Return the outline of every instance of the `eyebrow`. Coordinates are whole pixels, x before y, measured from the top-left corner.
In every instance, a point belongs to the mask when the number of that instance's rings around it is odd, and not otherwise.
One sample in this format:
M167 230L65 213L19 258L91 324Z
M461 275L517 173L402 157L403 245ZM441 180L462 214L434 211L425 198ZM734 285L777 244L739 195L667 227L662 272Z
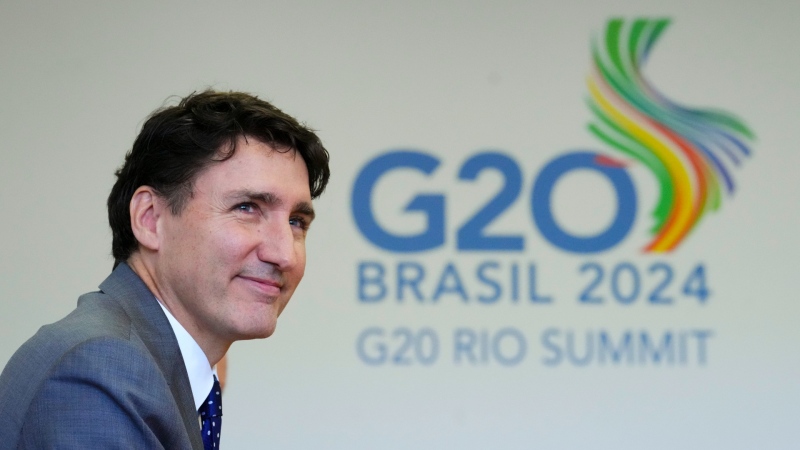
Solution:
M239 191L235 191L226 196L230 201L240 201L244 200L257 201L261 202L269 206L280 206L284 203L282 199L269 192L262 192L247 190L241 190ZM302 214L308 216L312 221L315 217L315 212L311 203L304 201L300 201L294 205L291 212Z
M302 201L297 203L293 209L294 212L308 216L309 220L310 221L314 219L316 214L312 206L309 202Z

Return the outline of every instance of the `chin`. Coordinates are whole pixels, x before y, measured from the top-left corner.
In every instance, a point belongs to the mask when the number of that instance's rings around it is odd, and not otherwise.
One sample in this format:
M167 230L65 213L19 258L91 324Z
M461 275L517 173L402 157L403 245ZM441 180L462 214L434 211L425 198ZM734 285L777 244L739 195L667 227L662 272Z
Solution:
M271 322L255 327L249 330L244 331L241 333L242 337L238 340L243 340L262 339L270 337L274 332L277 325L275 321L271 321Z
M232 329L239 337L235 340L247 340L267 338L273 334L277 326L278 314L274 305L257 304L258 307L238 311L236 315L229 318L233 321L229 324L234 328Z

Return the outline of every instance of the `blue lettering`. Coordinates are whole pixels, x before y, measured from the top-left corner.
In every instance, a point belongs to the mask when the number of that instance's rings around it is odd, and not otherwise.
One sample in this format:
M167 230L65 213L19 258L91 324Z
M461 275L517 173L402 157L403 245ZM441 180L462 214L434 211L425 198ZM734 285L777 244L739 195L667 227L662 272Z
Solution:
M590 363L594 355L593 346L593 336L588 331L586 334L585 347L584 345L585 351L583 356L578 356L576 351L575 338L575 334L572 330L568 330L565 334L567 340L566 344L567 350L567 355L570 361L575 365L580 366L584 366Z
M514 303L518 302L519 298L519 268L517 263L512 263L511 268L511 298Z
M352 212L355 222L362 234L375 245L386 250L402 253L428 250L444 245L445 218L444 213L445 200L443 195L418 195L409 202L404 210L408 212L419 211L425 214L428 222L425 230L419 234L408 236L392 234L379 225L372 211L372 199L374 186L383 175L390 171L402 168L415 169L427 175L431 175L440 164L439 159L424 153L412 151L395 151L378 156L367 164L357 176L352 192L351 204Z
M466 328L459 328L455 330L454 337L454 361L459 364L464 356L470 363L474 364L476 361L475 351L476 335L473 330Z
M460 228L457 233L457 248L463 250L500 250L521 251L524 247L523 237L518 235L504 236L493 236L484 234L484 229L488 226L508 208L513 204L521 191L522 181L522 174L517 163L513 159L506 155L494 152L484 152L469 158L462 167L458 175L459 179L469 181L476 180L479 173L486 169L495 169L503 175L505 183L502 189L481 209Z
M486 273L487 269L499 269L499 264L494 261L487 261L480 265L477 270L477 278L481 283L491 287L493 291L493 294L489 296L482 294L478 295L478 301L485 303L495 303L502 295L502 290L501 286L497 280L488 277Z
M492 351L494 358L501 364L507 366L511 366L519 364L525 356L527 351L527 347L525 337L517 330L513 328L504 328L496 333L492 341ZM516 345L516 351L509 355L505 355L502 348L503 341L506 337L510 338Z
M698 348L697 346L698 354L698 362L703 365L705 365L707 360L706 351L706 340L712 336L712 332L709 330L694 330L693 333L694 337L696 337L698 341Z
M659 363L662 359L666 358L670 364L674 362L674 348L672 344L672 332L665 332L661 341L661 345L657 348L653 342L651 345L649 334L643 330L640 334L640 364L648 363L648 359L654 363Z
M576 152L560 156L549 162L540 172L534 184L531 202L531 207L534 221L542 234L550 243L563 250L579 253L594 253L609 249L620 242L630 230L633 224L636 212L636 195L632 181L624 168L604 163L601 155L591 152ZM557 224L552 212L551 195L556 183L563 175L577 169L586 169L593 170L607 177L614 187L617 195L617 212L612 224L604 231L595 236L585 237L575 236L567 233Z
M360 359L365 363L369 365L379 365L385 362L387 357L387 349L385 344L381 341L371 346L369 352L366 347L366 341L372 337L377 337L382 338L384 334L383 330L381 328L373 327L364 330L359 336L357 340L356 347L357 353Z
M552 297L548 296L542 296L537 293L536 284L536 266L533 264L529 264L528 268L529 282L529 300L534 303L552 303Z
M424 267L421 264L413 262L400 262L397 266L397 297L398 301L404 300L404 287L409 287L417 300L422 302L424 299L419 287L419 283L424 279L425 273ZM409 271L413 272L411 276L406 275Z
M615 347L611 339L606 331L599 331L599 338L598 361L603 364L606 360L606 355L608 354L612 362L618 364L624 356L629 364L633 363L633 356L634 358L632 335L630 331L624 333L620 341L619 347Z
M556 343L552 342L552 339L557 338L560 334L560 330L553 328L548 328L542 333L541 337L542 345L553 354L551 358L545 358L541 361L546 365L553 366L560 364L563 358L561 349Z
M437 301L441 295L448 293L454 293L459 295L463 301L467 301L468 297L463 285L463 284L453 263L448 263L443 272L440 278L433 296L433 301Z
M358 266L358 294L360 302L369 303L373 303L381 301L385 298L387 292L387 288L383 280L385 274L385 270L382 264L378 262L361 262ZM369 287L373 287L372 294L368 293Z

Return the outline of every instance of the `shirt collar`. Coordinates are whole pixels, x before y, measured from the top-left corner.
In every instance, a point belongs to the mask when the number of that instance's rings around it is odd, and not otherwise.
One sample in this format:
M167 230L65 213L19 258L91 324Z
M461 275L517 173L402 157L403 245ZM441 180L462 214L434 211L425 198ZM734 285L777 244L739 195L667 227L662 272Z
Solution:
M159 304L164 312L169 322L177 340L183 359L188 376L192 393L195 404L195 409L199 409L207 397L213 386L214 380L214 371L208 361L207 357L201 348L193 338L169 311L164 306L159 299Z

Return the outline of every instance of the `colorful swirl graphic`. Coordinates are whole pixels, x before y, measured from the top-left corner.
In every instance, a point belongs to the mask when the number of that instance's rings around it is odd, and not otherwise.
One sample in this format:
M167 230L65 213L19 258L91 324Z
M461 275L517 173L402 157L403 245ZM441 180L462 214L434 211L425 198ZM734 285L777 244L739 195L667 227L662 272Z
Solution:
M696 225L707 211L716 211L722 204L722 189L729 195L736 191L729 167L739 165L742 158L751 155L747 142L754 140L754 135L742 121L728 113L716 110L687 108L670 101L649 84L642 74L642 68L654 45L669 24L670 19L637 19L626 23L621 18L608 21L602 47L594 40L592 46L593 69L588 81L590 96L588 103L595 117L589 128L592 133L614 149L643 164L655 175L659 188L659 198L652 212L655 224L650 231L654 238L644 249L648 252L666 252L675 249Z

